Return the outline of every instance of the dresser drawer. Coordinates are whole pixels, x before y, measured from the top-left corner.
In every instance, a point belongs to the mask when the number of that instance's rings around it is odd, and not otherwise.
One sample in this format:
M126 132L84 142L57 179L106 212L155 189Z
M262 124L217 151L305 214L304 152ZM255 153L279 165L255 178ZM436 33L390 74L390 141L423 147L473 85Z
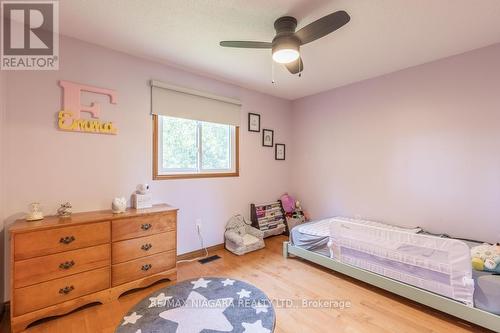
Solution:
M176 267L176 258L175 251L169 251L142 258L115 265L112 266L112 285L115 286L154 274L172 269Z
M163 232L175 230L176 222L176 213L171 213L169 214L159 214L137 217L132 219L128 218L112 221L112 240L116 241L140 237L161 233Z
M101 222L74 226L60 227L48 230L43 230L24 233L16 234L14 240L14 259L18 260L47 255L75 249L97 245L110 242L110 227L109 222Z
M110 265L110 244L105 244L96 246L54 254L42 257L38 257L14 262L14 288L18 288L63 277L74 274L108 266Z
M15 289L13 293L14 297L14 315L18 316L22 314L57 304L88 294L106 289L110 287L110 275L109 268L107 267L50 281L27 287Z
M114 242L112 246L112 263L115 264L163 252L176 249L176 231L169 231L169 232L122 241Z

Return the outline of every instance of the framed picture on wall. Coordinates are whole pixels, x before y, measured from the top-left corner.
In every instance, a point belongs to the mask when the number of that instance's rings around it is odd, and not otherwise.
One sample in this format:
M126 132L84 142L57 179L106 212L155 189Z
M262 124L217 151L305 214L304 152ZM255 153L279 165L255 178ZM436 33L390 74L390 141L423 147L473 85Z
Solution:
M274 145L274 131L269 129L263 129L262 140L262 145L266 147L273 147Z
M260 132L260 115L258 114L252 113L248 113L248 131L253 132Z
M279 144L278 142L275 146L275 160L285 160L285 144Z

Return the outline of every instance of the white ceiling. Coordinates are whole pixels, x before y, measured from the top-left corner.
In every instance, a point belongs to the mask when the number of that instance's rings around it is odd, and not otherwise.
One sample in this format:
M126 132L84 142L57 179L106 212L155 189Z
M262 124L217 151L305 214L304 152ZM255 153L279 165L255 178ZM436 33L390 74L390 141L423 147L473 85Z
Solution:
M245 0L60 0L61 33L83 40L135 55L152 59L287 99L295 99L351 83L481 47L500 42L500 0ZM272 63L270 50L230 49L218 47L219 40L250 40L271 41L274 35L273 21L283 15L294 15L299 21L299 28L323 16L339 9L346 10L351 16L351 22L339 30L321 39L306 45L301 50L305 68L301 78L291 75L282 67L275 65L275 86L271 83Z

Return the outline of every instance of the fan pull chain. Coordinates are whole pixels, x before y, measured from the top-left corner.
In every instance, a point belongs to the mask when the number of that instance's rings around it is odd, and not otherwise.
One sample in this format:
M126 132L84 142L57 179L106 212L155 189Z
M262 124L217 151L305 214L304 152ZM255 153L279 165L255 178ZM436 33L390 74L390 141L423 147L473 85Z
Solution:
M276 83L275 79L274 66L274 61L272 61L272 70L271 68L272 76L272 84L275 85Z

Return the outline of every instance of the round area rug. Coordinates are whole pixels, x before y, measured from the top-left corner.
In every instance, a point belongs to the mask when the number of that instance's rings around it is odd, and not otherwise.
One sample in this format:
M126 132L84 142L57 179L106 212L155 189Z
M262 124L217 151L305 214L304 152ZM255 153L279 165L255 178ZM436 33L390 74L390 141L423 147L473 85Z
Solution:
M115 331L117 333L208 333L223 332L246 333L270 333L274 331L275 321L275 314L272 303L262 291L247 283L227 278L206 277L197 279L183 281L169 287L157 291L147 297L133 307L125 316Z

